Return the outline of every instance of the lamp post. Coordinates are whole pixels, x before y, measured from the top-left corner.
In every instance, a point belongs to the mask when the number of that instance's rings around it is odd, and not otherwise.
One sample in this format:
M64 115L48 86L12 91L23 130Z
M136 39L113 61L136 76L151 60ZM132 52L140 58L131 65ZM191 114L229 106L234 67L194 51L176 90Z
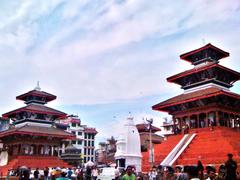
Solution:
M154 163L154 155L152 141L152 127L153 119L148 119L150 120L146 119L147 123L148 121L149 127L149 149L150 147L149 152L149 160L151 168L153 167Z

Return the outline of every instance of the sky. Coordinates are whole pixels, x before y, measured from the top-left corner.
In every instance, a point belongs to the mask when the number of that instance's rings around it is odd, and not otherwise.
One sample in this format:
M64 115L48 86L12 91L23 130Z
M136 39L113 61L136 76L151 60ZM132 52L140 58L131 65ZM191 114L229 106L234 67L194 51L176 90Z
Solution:
M153 118L155 125L159 126L168 114L152 111L151 106L181 93L180 87L174 84L168 83L165 78L193 67L185 61L180 60L179 55L202 46L206 43L210 43L230 53L230 57L221 61L221 64L236 70L240 70L240 0L194 0L190 1L140 0L83 0L79 1L59 0L12 1L2 0L0 4L0 53L1 57L0 76L0 110L1 114L22 106L23 102L17 102L15 98L18 95L33 89L39 80L42 90L57 95L57 100L47 105L71 114L78 114L83 124L98 128L97 140L104 140L112 135L116 137L120 131L124 120L129 116L133 116L136 123L143 122L143 118ZM236 83L231 90L240 93L240 84Z

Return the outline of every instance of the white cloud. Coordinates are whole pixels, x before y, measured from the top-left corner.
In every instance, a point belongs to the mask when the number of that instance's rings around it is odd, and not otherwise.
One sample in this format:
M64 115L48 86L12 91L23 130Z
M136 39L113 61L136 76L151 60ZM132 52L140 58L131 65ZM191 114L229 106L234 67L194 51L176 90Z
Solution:
M179 87L167 83L164 78L191 67L186 63L178 59L179 54L201 45L201 39L205 38L221 44L220 40L225 41L236 40L223 47L229 47L232 43L236 46L238 37L235 36L240 30L226 27L239 22L234 16L239 13L239 1L210 1L204 1L178 2L173 4L163 1L154 1L150 2L133 0L120 3L115 1L101 2L97 5L85 0L78 3L66 1L33 1L20 4L17 12L0 23L0 50L5 60L1 68L1 80L7 88L11 84L15 84L15 89L24 90L23 86L29 87L38 80L48 89L53 90L59 97L61 103L70 104L92 104L107 102L112 102L125 99L130 99L168 92L170 87L172 92L180 92ZM47 24L49 29L56 29L52 35L46 36L42 35L39 23L42 17L47 18L56 18L57 24ZM57 17L50 16L62 2L63 4ZM3 82L6 78L7 71L11 71L8 81ZM6 92L6 88L2 88L1 93ZM219 31L215 26L222 27ZM38 39L41 34L44 39ZM238 52L236 48L232 53ZM12 98L17 94L11 94ZM44 33L49 31L43 29Z

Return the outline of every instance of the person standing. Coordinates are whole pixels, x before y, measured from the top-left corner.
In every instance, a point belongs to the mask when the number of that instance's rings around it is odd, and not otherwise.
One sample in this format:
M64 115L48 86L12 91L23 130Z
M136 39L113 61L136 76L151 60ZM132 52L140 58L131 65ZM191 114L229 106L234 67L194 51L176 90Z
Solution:
M201 161L199 159L197 165L198 176L201 180L202 179L204 178L204 168Z
M47 166L44 170L44 180L48 180L49 174L49 168Z
M149 180L156 180L157 178L157 173L156 168L153 168L149 173Z
M207 169L207 176L206 180L215 180L216 176L216 169L213 167L209 167L205 169Z
M92 176L93 180L97 180L98 172L98 170L95 165L92 170Z
M210 122L210 130L213 131L214 129L214 121L211 117Z
M51 180L55 180L56 178L56 168L52 168L50 171L50 176Z
M220 165L218 172L218 174L215 179L218 180L224 180L225 178L226 172L225 165L221 164L223 165Z
M87 166L85 176L85 180L91 180L91 177L92 171L91 167Z
M198 177L198 170L196 166L189 166L187 172L188 170L188 175L190 180L200 180Z
M114 172L115 180L119 180L120 178L120 173L118 167L116 165Z
M34 179L37 180L39 179L39 171L37 167L36 170L35 169L33 176L34 174Z
M237 164L236 161L233 160L233 156L230 152L227 156L228 156L228 160L225 162L226 174L226 178L224 179L229 180L235 180L237 179L236 172L237 168Z
M77 175L77 180L83 180L83 168L79 169L78 168Z
M133 172L132 167L133 166L127 166L126 173L123 177L122 180L136 180L136 177Z
M71 177L73 173L71 169L72 168L68 168L67 174L67 178L71 179Z

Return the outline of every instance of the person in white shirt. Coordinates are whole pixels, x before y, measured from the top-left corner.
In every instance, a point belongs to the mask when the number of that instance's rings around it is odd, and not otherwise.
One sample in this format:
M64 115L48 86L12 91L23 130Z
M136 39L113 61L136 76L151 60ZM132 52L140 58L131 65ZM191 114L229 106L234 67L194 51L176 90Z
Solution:
M155 168L153 168L149 173L149 180L156 180L157 178L157 172Z
M114 171L115 179L116 180L118 180L120 177L120 172L118 168L116 166Z
M98 170L95 165L92 170L92 176L93 180L97 180L98 172Z

